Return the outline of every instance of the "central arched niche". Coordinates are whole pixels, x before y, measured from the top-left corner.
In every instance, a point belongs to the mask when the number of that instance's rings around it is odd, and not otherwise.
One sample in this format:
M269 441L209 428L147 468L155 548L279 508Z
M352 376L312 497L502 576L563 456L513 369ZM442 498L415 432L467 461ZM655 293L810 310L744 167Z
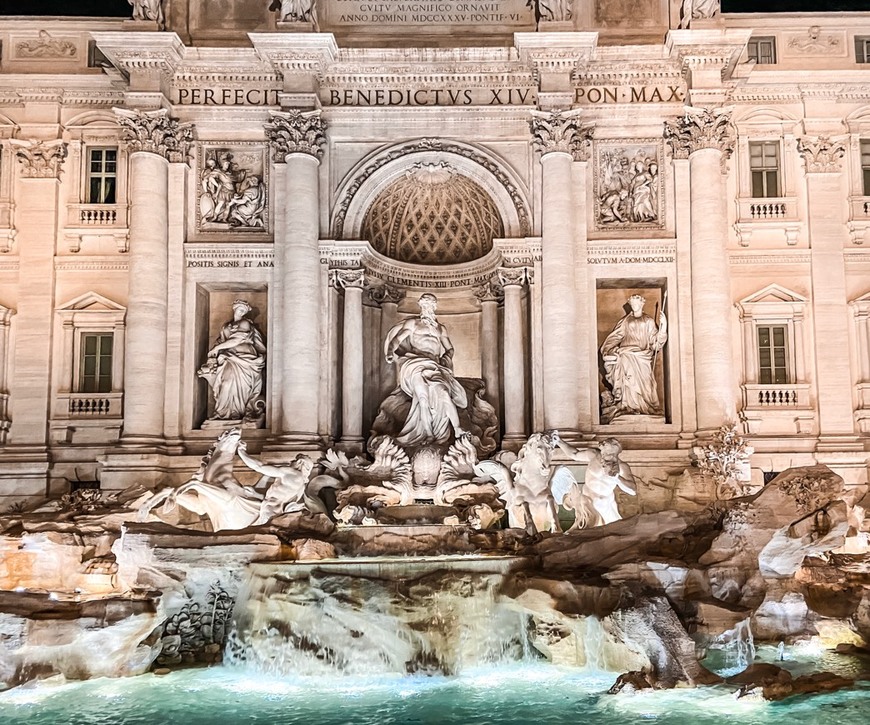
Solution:
M410 264L443 265L469 262L484 256L492 249L493 239L504 237L504 226L498 208L488 192L478 183L445 163L420 162L413 165L378 194L366 211L361 227L361 237L369 242L376 251L392 259Z

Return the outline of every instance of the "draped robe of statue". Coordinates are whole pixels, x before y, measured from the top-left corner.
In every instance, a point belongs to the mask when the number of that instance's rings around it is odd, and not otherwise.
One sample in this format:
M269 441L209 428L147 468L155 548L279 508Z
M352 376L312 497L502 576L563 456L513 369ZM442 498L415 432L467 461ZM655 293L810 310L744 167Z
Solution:
M397 376L400 388L411 400L411 407L397 441L404 446L412 446L447 443L452 434L460 435L459 410L468 407L467 393L454 375L452 363L453 347L443 326L434 319L434 302L432 314L404 320L393 327L386 337L384 348L387 361L397 363ZM427 303L421 301L421 309Z
M611 405L605 405L604 415L610 420L625 414L648 415L661 415L662 411L658 395L654 367L654 355L660 350L667 340L666 326L657 327L653 319L647 315L631 312L623 317L604 341L600 351L604 359L605 377L611 388L613 399Z
M213 419L226 420L255 420L263 414L258 407L262 400L263 374L266 362L266 348L261 334L252 321L244 317L243 308L234 307L234 319L223 326L214 346L209 353L209 359L201 369L199 374L208 381L212 388L215 404Z

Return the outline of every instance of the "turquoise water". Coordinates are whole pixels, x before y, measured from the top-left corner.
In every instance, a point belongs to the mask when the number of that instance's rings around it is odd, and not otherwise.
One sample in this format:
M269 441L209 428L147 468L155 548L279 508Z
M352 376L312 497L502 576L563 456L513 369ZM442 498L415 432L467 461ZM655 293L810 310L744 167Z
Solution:
M250 723L325 725L448 725L521 724L548 725L658 723L665 725L726 725L809 724L866 725L870 719L870 685L835 694L800 698L784 704L745 699L739 701L725 688L686 689L611 696L605 693L616 677L611 673L592 673L540 664L519 664L469 671L457 677L411 677L276 679L228 667L180 671L161 677L150 674L134 678L51 685L47 683L0 693L0 722L4 725L159 725L214 725Z

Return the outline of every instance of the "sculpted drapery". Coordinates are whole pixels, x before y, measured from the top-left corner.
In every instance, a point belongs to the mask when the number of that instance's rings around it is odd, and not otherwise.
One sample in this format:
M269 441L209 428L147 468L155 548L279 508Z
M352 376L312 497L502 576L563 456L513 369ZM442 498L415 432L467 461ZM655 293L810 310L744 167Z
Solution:
M430 294L424 294L419 301L421 312L419 317L406 319L393 327L387 335L384 345L385 356L388 363L396 363L399 386L411 399L411 406L403 428L397 439L402 446L413 446L448 442L452 433L458 438L462 433L459 422L459 410L468 407L466 392L454 375L452 362L453 348L445 329L435 318L436 298Z
M206 380L212 388L215 404L213 419L256 423L262 416L264 408L262 394L263 376L266 360L266 348L260 332L247 315L252 309L244 300L236 300L233 305L233 319L223 326L215 344L209 352L206 363L201 367L198 374Z
M655 358L667 340L667 321L662 311L658 327L652 318L643 313L644 298L634 294L628 301L632 311L620 319L601 347L600 351L604 362L605 376L610 389L602 395L602 418L611 421L624 414L647 415L662 415L657 389L654 366Z

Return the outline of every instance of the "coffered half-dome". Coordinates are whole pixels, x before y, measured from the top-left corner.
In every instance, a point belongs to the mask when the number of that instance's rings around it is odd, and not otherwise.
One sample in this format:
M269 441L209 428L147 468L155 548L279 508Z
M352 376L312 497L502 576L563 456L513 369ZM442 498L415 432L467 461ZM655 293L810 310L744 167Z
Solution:
M416 264L437 265L464 263L482 257L492 248L493 239L505 236L502 219L492 198L478 183L445 164L421 163L414 166L379 193L366 212L361 229L361 237L369 242L376 251L399 261Z

